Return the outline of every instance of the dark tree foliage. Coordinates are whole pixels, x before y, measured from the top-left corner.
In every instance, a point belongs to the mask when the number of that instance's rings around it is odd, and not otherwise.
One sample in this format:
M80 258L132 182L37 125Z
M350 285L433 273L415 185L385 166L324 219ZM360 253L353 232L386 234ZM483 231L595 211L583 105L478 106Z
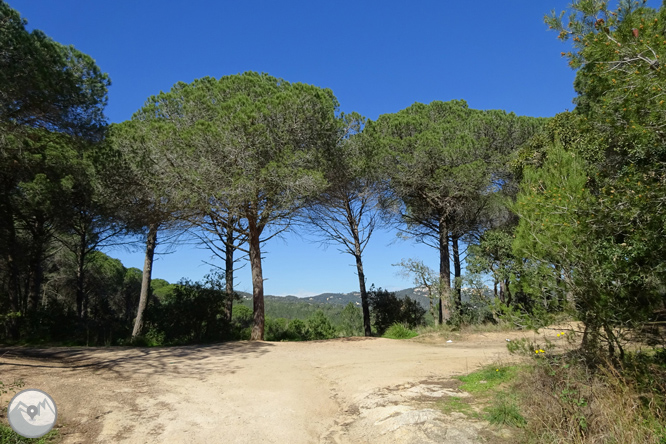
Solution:
M404 324L410 328L425 324L426 311L418 302L408 297L403 299L399 298L393 293L381 288L377 289L373 285L369 292L369 300L373 321L373 325L378 335L382 335L389 327L395 323Z
M200 208L209 220L213 213L222 227L235 225L232 231L247 239L247 249L228 245L229 252L236 249L248 254L252 273L254 322L252 340L262 340L264 336L264 281L262 265L262 243L287 229L295 212L303 206L304 199L318 193L326 183L317 168L317 157L335 143L338 132L335 118L338 102L330 90L300 83L292 83L264 74L247 72L218 79L206 77L187 84L179 82L169 91L149 98L145 106L132 118L160 126L160 134L166 135L161 154L171 164L174 177L178 177L181 187ZM223 233L220 244L227 243Z
M546 16L546 23L557 32L560 39L572 41L573 50L562 54L570 58L570 66L577 70L574 86L577 92L575 112L558 115L545 135L520 156L519 164L523 163L521 192L514 208L521 218L513 246L515 254L526 259L538 278L520 277L537 290L562 286L578 317L585 326L584 349L595 355L604 344L608 355L622 359L627 342L663 303L666 277L663 258L666 251L663 202L666 173L663 128L666 121L666 102L663 97L664 71L661 60L666 53L666 5L654 10L642 2L622 0L613 5L601 0L574 1L567 12Z
M151 335L159 337L164 344L177 344L213 342L231 339L231 326L225 314L225 309L228 296L224 290L224 285L216 275L207 275L204 282L194 282L185 279L180 281L175 287L173 291L168 293L152 306L149 306L146 317L148 329Z
M0 122L21 127L40 128L73 136L82 136L87 139L98 140L106 123L103 111L107 101L107 88L110 84L108 76L100 71L92 58L70 46L60 45L38 30L28 32L25 28L27 21L23 18L4 1L0 1Z
M0 166L0 237L0 286L3 296L0 302L0 315L8 336L18 340L22 321L29 314L39 309L45 273L45 260L54 253L53 241L57 231L66 231L64 225L72 220L72 213L65 210L74 208L80 197L90 198L89 194L80 192L88 187L91 158L88 154L102 138L106 122L103 113L107 98L108 76L102 73L91 58L70 46L65 46L53 41L40 31L27 32L26 21L4 1L0 1ZM82 273L78 281L81 287L83 279Z
M462 303L460 283L461 271L461 240L464 235L481 230L488 225L488 215L497 194L512 192L515 187L511 173L507 168L508 157L540 129L543 119L522 117L499 110L485 111L470 109L465 101L457 100L448 102L435 101L429 104L416 103L398 113L381 115L376 121L369 122L364 133L370 142L382 150L384 169L394 195L388 207L399 222L398 226L405 234L438 249L440 257L439 276L445 289L440 300L438 321L442 322L452 307L445 307L451 285L451 270L454 274L455 306L459 311Z

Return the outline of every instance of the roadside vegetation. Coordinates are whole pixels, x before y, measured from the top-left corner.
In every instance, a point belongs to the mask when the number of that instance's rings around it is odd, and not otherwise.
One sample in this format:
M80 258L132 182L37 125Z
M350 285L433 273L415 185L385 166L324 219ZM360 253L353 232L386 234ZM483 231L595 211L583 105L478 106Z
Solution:
M557 344L547 341L542 344L523 341L508 348L523 358L518 364L495 364L457 378L461 382L457 389L472 395L468 397L447 397L438 403L438 408L447 415L457 411L470 418L488 421L499 435L512 436L515 442L546 443L663 443L666 438L666 425L663 382L666 375L666 360L663 352L632 351L621 366L604 362L594 369L580 362L584 359L578 347L580 338L571 333L560 337Z

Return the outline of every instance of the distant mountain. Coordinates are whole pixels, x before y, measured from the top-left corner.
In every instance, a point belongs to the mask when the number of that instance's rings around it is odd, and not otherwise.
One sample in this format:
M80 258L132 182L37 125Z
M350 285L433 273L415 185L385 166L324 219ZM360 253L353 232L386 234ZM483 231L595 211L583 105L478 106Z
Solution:
M325 293L310 297L282 296L265 295L266 302L280 303L283 302L314 304L348 305L349 301L360 307L361 303L360 292L352 292L348 293ZM416 301L427 310L430 304L427 290L423 287L414 287L401 290L395 291L396 297L401 298L408 297ZM462 296L463 301L469 300L469 289L464 288ZM245 292L237 292L246 300L251 300L252 294ZM484 292L486 297L491 299L493 292L490 288L486 287Z
M317 304L347 305L350 301L359 307L361 304L360 292L351 292L349 293L325 293L309 297L283 296L278 296L266 295L264 300L277 303L286 302ZM395 291L396 296L400 298L408 297L415 300L427 310L429 307L429 300L427 290L421 287L417 287ZM244 299L248 300L252 298L251 293L242 292L238 292Z

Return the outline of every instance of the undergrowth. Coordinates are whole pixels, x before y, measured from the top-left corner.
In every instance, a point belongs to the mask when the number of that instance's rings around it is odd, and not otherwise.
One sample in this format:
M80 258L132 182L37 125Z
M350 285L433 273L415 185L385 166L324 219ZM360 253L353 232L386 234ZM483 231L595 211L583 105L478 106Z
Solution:
M623 444L666 444L666 348L628 352L621 360L617 358L613 361L597 359L594 364L577 348L575 334L559 332L556 339L550 341L544 338L540 343L523 340L512 341L508 346L511 351L530 357L526 364L519 365L487 367L458 378L462 383L459 388L474 396L464 400L448 399L438 405L444 413L459 412L471 417L485 419L494 425L519 431L518 436L533 444L595 444L600 443Z
M382 337L392 339L409 339L418 336L418 333L410 329L404 325L398 323L394 323L388 328Z
M661 444L666 443L666 419L664 415L664 376L666 368L643 361L641 373L648 371L653 375L658 375L659 383L651 387L644 385L629 368L607 364L593 369L583 364L575 354L569 355L547 356L539 361L516 383L515 390L519 393L522 411L528 419L527 425L529 434L539 443L555 443L564 442L577 444L600 443L647 443ZM630 362L634 357L628 356Z
M515 376L519 370L519 366L491 366L479 370L464 376L457 377L462 383L460 389L473 394L485 393L494 389L500 385L511 381Z
M585 444L607 443L628 444L666 444L666 352L663 348L627 353L621 360L617 357L613 360L600 354L591 359L588 351L584 353L578 348L575 334L560 332L554 341L544 339L540 344L525 340L508 343L510 351L532 357L531 362L512 383L508 392L515 394L516 412L525 418L524 424L529 441L541 444L562 443ZM499 412L503 406L496 402L494 408Z
M42 437L38 438L26 438L14 432L10 427L0 423L0 444L53 444L57 442L59 436L57 430L53 430Z

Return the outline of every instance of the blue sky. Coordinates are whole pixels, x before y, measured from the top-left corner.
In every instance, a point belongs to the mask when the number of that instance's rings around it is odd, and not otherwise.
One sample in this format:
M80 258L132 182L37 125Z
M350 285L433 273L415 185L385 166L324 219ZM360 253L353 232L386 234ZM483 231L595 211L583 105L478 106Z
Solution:
M543 16L551 10L562 11L569 2L560 0L486 0L470 2L429 1L404 2L394 1L317 1L132 0L94 1L84 0L11 0L7 2L27 19L29 29L40 29L59 43L70 44L90 55L112 80L106 113L111 123L126 120L150 97L180 81L189 82L203 76L219 77L249 71L265 72L292 82L302 82L332 89L345 112L356 111L371 119L406 108L415 102L462 99L476 109L503 109L521 115L549 117L572 107L574 73L559 53L567 49L543 23ZM324 250L293 233L267 244L264 265L266 294L307 296L324 292L349 292L359 288L352 256L339 253L334 245ZM413 286L410 280L397 275L397 268L390 266L404 258L419 258L435 269L439 260L435 249L409 242L395 241L395 231L381 231L374 234L363 258L368 282L393 290ZM211 268L200 261L210 259L210 254L193 246L180 245L171 254L158 254L153 276L174 282L182 277L199 280ZM143 267L142 251L111 250L107 253L122 260L126 266ZM236 274L237 290L252 291L249 265ZM166 245L159 245L158 253L166 251Z

